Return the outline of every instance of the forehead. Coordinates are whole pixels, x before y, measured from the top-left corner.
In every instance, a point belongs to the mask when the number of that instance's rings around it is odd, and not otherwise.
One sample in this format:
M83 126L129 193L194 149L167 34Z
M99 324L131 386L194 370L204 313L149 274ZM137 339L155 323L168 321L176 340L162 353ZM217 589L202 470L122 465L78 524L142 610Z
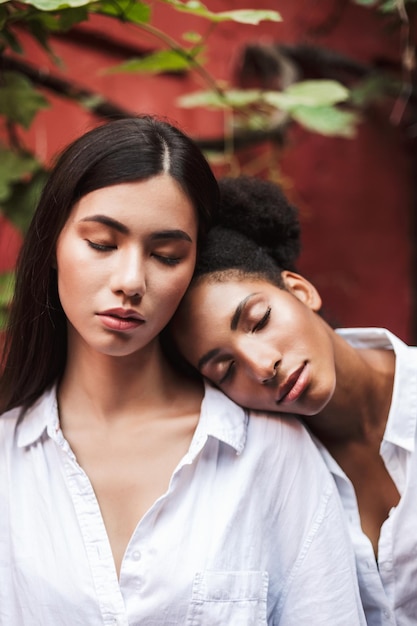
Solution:
M70 221L81 220L90 215L95 214L105 215L124 222L136 221L137 225L161 227L168 228L174 227L195 230L197 226L197 213L190 199L185 193L177 181L167 174L162 174L157 176L144 180L113 185L95 190L82 197L74 206L70 215Z
M206 334L207 329L214 334L222 329L230 331L230 324L237 307L251 295L256 294L257 299L267 298L280 289L262 279L244 278L229 278L219 281L212 280L208 274L190 287L179 307L178 313L175 318L173 328L179 339L183 337L188 338L195 335L201 337Z
M202 355L212 349L226 346L234 333L231 328L231 323L237 307L252 294L259 294L259 300L267 296L267 291L275 287L266 281L249 278L230 278L220 281L214 281L208 276L201 279L188 290L174 318L171 326L174 337L182 353L191 363L196 364Z
M200 308L198 303L210 304L214 306L220 306L219 311L222 309L232 309L242 299L253 293L266 294L277 288L266 280L249 276L245 277L238 275L225 277L218 280L208 276L204 277L191 287L187 296L194 306Z

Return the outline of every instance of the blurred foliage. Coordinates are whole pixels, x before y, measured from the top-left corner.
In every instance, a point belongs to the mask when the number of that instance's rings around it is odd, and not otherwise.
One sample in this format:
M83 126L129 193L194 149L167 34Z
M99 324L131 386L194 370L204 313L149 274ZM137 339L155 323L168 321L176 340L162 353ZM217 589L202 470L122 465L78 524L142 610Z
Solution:
M28 35L44 50L62 72L62 64L53 48L53 37L87 23L91 15L100 15L124 24L153 36L158 44L156 51L139 58L129 58L106 72L154 73L194 71L203 79L207 89L180 97L179 105L185 107L199 106L224 110L230 132L267 132L273 130L278 120L295 121L314 132L351 138L360 119L359 112L364 103L377 96L383 87L380 82L363 83L360 89L352 92L336 80L308 80L292 83L282 90L236 89L219 81L206 70L205 63L209 51L208 40L217 24L228 21L256 25L263 21L279 22L282 18L277 11L254 9L213 12L198 0L159 0L159 4L169 5L173 11L203 18L202 32L184 32L181 44L167 32L159 30L153 23L152 6L157 3L128 0L101 0L93 2L82 0L34 0L26 2L0 2L0 209L24 234L47 175L45 167L24 143L22 130L30 128L38 112L52 106L45 95L45 85L27 57L22 42ZM59 96L68 98L104 118L113 105L100 94L80 89L76 85L59 83L57 78ZM0 310L6 306L11 294L9 275L0 278ZM354 0L357 4L377 6L386 11L394 9L395 1ZM233 141L228 141L228 149L234 150Z
M397 12L400 6L416 4L417 0L352 0L354 3L362 6L376 8L385 13L390 13Z
M12 272L8 272L6 273L0 274L0 328L4 327L6 323L7 319L7 307L12 298L14 286L14 277Z

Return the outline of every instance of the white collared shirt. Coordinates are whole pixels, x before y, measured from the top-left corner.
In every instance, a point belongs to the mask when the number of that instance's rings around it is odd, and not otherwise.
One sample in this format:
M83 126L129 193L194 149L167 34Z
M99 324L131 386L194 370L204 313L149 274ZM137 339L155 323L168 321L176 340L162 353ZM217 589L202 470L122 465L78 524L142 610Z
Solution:
M350 344L356 348L394 349L396 357L395 375L392 400L386 428L380 448L381 457L401 496L399 504L391 510L388 518L382 526L378 546L378 557L376 562L372 545L367 536L362 532L357 501L353 485L341 468L322 445L317 444L336 482L347 517L352 541L355 549L360 589L367 620L369 626L416 626L417 622L417 455L416 451L417 423L417 348L408 346L387 330L378 328L362 328L358 329L337 329L338 333Z
M207 386L198 426L188 452L175 469L167 492L158 499L139 522L124 555L119 581L97 500L88 477L77 462L59 427L55 389L48 392L19 420L17 409L3 415L0 419L0 626L265 626L353 626L365 624L356 578L354 558L335 485L308 433L296 420L285 420L259 415L253 418L218 391Z

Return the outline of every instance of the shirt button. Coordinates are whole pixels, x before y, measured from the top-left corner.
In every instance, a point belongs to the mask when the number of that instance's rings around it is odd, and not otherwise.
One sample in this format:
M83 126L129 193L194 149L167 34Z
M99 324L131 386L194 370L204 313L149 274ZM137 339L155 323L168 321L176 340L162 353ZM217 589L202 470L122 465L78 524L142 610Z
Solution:
M141 552L136 550L136 551L133 552L132 557L135 561L139 561L141 558Z
M391 613L390 610L386 609L384 609L383 612L384 617L387 619L389 619L391 617Z

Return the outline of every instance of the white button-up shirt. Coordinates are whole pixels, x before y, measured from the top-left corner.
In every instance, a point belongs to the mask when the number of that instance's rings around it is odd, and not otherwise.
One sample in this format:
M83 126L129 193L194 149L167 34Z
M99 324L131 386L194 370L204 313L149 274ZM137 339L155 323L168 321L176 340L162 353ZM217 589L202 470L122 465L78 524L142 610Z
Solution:
M262 415L253 418L218 391L207 386L199 423L188 451L175 470L166 493L158 499L138 523L124 556L118 581L106 530L92 486L60 430L55 390L47 392L20 420L18 410L12 410L0 417L0 626L264 626L353 626L365 624L355 572L355 562L335 485L308 433L296 420L283 420Z
M387 330L376 328L340 329L336 331L355 348L373 348L394 350L396 357L395 375L392 400L386 428L380 448L380 453L385 465L401 496L399 504L391 510L388 518L382 526L378 546L377 563L371 542L362 531L355 492L352 484L340 467L323 446L317 444L336 482L347 517L352 541L355 549L360 589L367 620L369 626L416 626L417 622L417 454L416 449L417 427L417 348L408 346Z

